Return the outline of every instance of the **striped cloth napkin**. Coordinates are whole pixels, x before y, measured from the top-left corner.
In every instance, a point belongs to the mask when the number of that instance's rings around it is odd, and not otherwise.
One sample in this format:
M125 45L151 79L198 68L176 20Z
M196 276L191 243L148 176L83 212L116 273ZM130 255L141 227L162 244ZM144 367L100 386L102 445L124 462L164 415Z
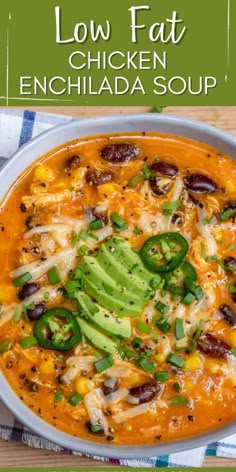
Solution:
M42 132L52 127L73 120L70 117L25 111L8 109L0 109L0 165L3 165L6 160L22 145ZM185 452L156 457L152 457L147 459L123 460L94 457L97 459L105 461L115 465L125 465L131 467L199 467L202 465L205 455L236 458L236 434L221 441L213 443L205 447L199 448ZM26 444L32 447L39 448L80 455L79 453L71 450L65 450L60 446L41 437L27 428L22 424L6 409L4 405L0 401L0 438Z

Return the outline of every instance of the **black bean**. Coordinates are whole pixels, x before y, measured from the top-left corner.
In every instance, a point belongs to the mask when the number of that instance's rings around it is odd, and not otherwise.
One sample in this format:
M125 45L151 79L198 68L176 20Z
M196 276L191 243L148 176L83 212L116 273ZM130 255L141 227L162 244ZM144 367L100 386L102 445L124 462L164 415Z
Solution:
M225 320L226 321L232 326L234 326L236 323L236 314L233 310L229 305L221 305L219 309L220 312L222 313Z
M80 165L81 160L79 155L74 155L70 157L69 157L66 162L66 168L69 169L75 169L79 167Z
M88 171L86 174L86 181L91 185L98 185L112 181L114 174L111 172L107 172L100 170L95 170L93 171Z
M236 270L236 258L230 256L224 259L224 266L228 267L229 268L228 270L232 272L232 270L230 269Z
M21 289L18 294L18 298L22 301L34 294L40 289L39 285L38 285L35 283L28 283L30 284L23 285Z
M21 212L25 213L27 211L27 207L26 206L24 203L21 203L20 206Z
M163 161L156 161L150 165L149 168L153 174L157 174L163 176L168 177L172 179L176 177L178 173L178 168L173 164L168 163Z
M160 384L153 381L136 387L131 388L129 392L131 396L132 396L139 399L139 404L145 403L148 402L153 399L155 395L159 392L161 387Z
M199 349L206 354L211 356L215 358L224 358L230 350L230 346L225 342L215 337L210 333L206 333L202 335L201 335L197 343Z
M217 189L217 185L212 179L202 174L194 173L186 176L185 175L184 182L185 188L186 188L190 191L201 194L209 193L213 193Z
M34 321L35 320L39 319L43 314L46 310L46 308L44 304L42 303L38 303L40 304L36 304L34 308L31 309L27 309L27 314L30 320Z
M138 155L140 151L138 147L131 143L124 142L122 143L113 143L106 146L101 150L101 156L107 161L113 163L123 163L128 162L133 159Z

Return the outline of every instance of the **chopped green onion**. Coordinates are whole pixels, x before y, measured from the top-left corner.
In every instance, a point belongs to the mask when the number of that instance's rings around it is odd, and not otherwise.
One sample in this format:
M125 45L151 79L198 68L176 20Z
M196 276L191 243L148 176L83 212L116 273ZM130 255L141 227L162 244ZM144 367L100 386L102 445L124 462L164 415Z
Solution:
M194 295L193 294L189 292L189 293L186 294L181 301L181 303L182 303L187 306L188 306L196 299Z
M177 382L175 382L173 386L175 391L178 392L180 392L181 388L179 383Z
M142 174L139 173L139 174L134 175L130 180L128 184L129 186L130 187L134 189L137 187L142 178Z
M106 370L110 367L114 365L112 358L109 356L108 356L101 359L94 363L94 365L98 373L100 373Z
M136 327L139 331L144 332L142 333L150 334L150 333L152 329L151 327L144 323L139 321L138 323L137 321Z
M64 395L61 391L57 391L59 392L56 392L54 396L54 400L56 403L59 402L64 399Z
M164 315L159 318L159 319L155 321L156 326L164 333L166 334L171 328L171 326L168 322L168 315Z
M176 354L172 353L170 353L167 358L167 362L172 364L176 366L177 367L182 368L184 366L185 362L185 360L180 356Z
M186 399L186 398L182 396L177 396L179 397L173 397L170 401L170 405L188 405L188 399Z
M152 280L151 278L150 284L151 288L155 289L162 288L164 283L166 282L157 274Z
M178 200L174 202L167 202L162 205L163 214L166 216L170 216L178 209L180 205L180 201Z
M203 221L204 226L208 225L210 223L210 219L208 218L203 218L202 223Z
M224 212L220 213L219 218L220 216L221 221L224 221L228 219L232 216L233 216L234 212L234 210L229 208L230 209L225 210Z
M83 272L80 268L77 268L73 270L70 274L70 279L75 280L80 280L82 278Z
M79 239L84 240L82 241L86 241L88 239L89 235L87 231L83 230L81 230L79 234Z
M10 345L10 340L8 339L6 339L0 343L0 352L1 354L5 352L9 349Z
M14 312L13 319L14 322L17 323L19 322L21 317L22 311L22 307L21 305L17 307Z
M96 433L102 430L102 426L97 424L98 425L91 425L90 428L91 432Z
M76 407L83 399L82 395L78 394L80 393L75 393L74 395L70 397L68 401L72 406Z
M90 230L94 231L97 230L101 229L103 226L102 220L98 219L97 220L90 222L89 226Z
M236 245L232 244L229 244L227 247L227 249L232 250L236 249Z
M165 314L170 310L170 307L169 306L164 304L160 301L158 301L158 302L155 306L155 307L160 313Z
M153 373L155 369L155 366L146 359L146 357L141 357L138 361L138 363L139 367L140 367L145 371L149 373Z
M37 344L38 344L38 340L33 336L30 336L32 337L28 337L23 339L18 343L21 345L22 349L27 349Z
M126 222L119 214L115 212L111 216L111 218L114 224L114 228L116 232L120 232L123 231L128 228L128 226Z
M78 251L78 255L80 256L84 256L87 252L89 249L86 245L82 245L79 249Z
M144 167L143 165L142 171L147 180L152 180L153 176L153 175L150 169L146 164Z
M231 351L234 356L236 356L236 347L235 347L231 349Z
M31 280L32 278L31 274L28 272L27 272L13 280L12 282L15 287L18 287L25 284Z
M95 234L90 232L88 232L88 236L97 241L99 241L99 237Z
M137 337L133 339L131 343L131 345L134 349L139 348L142 344L142 339Z
M136 226L135 226L133 230L133 234L137 236L141 234L141 229Z
M74 230L73 229L72 234L71 246L73 249L76 245L78 241L78 237L79 237L77 232Z
M229 293L233 293L231 294L236 293L236 286L231 284L230 284L228 288L229 288Z
M81 286L79 281L74 280L70 280L64 285L64 289L69 298L74 298L75 293L79 290Z
M50 293L49 292L45 292L44 294L44 298L45 300L49 300Z
M165 381L169 380L169 372L167 371L165 372L156 372L154 375L155 380L158 381Z
M48 270L47 275L49 280L52 285L55 285L61 282L61 279L57 268L54 266Z
M185 336L183 322L184 321L180 318L176 318L175 323L175 336L177 340L183 339Z

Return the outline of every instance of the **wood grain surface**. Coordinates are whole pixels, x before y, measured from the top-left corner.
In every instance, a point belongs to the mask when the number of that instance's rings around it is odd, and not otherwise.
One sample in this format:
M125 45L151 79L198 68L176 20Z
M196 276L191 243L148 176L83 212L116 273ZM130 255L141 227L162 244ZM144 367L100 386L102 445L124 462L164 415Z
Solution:
M90 466L103 467L107 465L102 462L93 460L85 457L81 457L35 449L25 446L0 440L0 467L54 467L58 466L63 467L69 467ZM169 107L164 109L163 113L173 114L206 122L233 134L236 135L236 107ZM29 107L28 109L45 113L54 113L82 117L86 117L102 115L120 114L143 113L150 112L152 107ZM236 471L236 459L207 457L204 462L204 467L215 467L234 468Z

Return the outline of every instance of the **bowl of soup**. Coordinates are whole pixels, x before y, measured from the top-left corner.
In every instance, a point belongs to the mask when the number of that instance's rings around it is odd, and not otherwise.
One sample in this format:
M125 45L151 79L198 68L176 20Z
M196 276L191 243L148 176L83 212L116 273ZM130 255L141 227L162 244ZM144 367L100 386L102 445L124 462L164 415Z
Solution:
M235 280L236 260L236 138L205 124L170 116L138 115L133 116L105 117L71 122L44 133L20 149L1 171L1 200L0 223L1 228L0 339L0 398L21 421L41 435L61 445L81 452L110 457L131 458L137 457L146 457L194 448L235 432L236 396L236 290Z

